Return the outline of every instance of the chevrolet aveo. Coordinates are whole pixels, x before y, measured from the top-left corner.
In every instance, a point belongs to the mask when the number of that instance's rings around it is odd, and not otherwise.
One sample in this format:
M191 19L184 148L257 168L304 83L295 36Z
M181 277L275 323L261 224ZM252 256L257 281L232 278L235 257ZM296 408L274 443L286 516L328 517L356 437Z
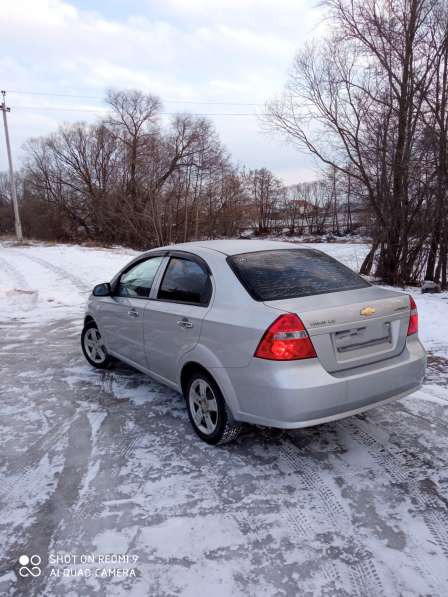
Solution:
M93 367L106 368L117 358L184 394L191 424L198 436L210 444L226 443L236 437L244 422L286 429L307 427L349 416L406 395L420 387L425 371L426 353L418 337L418 317L415 302L409 295L374 286L328 255L314 249L278 242L228 240L188 243L151 250L135 258L108 283L97 285L89 299L81 340L84 356Z

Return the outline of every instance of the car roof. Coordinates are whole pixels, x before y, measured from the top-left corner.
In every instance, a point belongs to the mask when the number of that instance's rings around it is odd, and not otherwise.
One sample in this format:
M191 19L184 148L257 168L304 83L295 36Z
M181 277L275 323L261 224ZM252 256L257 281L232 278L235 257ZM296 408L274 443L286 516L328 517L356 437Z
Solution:
M228 239L226 240L213 240L197 241L177 244L164 247L160 247L160 249L171 250L189 251L194 252L195 249L210 249L226 255L235 255L243 253L261 251L280 249L291 249L297 247L297 243L293 243L278 241L262 240Z

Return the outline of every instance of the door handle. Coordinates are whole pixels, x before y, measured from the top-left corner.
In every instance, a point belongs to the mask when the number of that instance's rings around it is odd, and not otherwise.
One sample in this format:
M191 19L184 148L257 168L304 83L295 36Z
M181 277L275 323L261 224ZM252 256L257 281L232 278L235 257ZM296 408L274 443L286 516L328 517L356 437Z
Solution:
M177 325L184 328L193 328L193 323L189 320L186 318L180 319L182 320L177 321Z
M139 317L139 312L135 309L134 308L128 311L128 315L132 317Z

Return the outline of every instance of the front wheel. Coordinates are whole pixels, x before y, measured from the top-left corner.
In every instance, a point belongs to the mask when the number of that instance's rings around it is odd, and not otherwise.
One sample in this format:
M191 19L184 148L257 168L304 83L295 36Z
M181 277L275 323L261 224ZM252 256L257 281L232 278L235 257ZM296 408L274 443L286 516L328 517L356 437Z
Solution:
M192 375L189 380L186 389L185 396L189 418L194 430L201 439L212 445L225 444L237 438L243 426L233 420L227 408L224 398L216 383L213 379L204 373L198 372Z
M102 369L107 368L110 366L112 359L108 354L99 330L95 322L91 321L85 325L81 335L81 344L84 355L87 360L93 367Z

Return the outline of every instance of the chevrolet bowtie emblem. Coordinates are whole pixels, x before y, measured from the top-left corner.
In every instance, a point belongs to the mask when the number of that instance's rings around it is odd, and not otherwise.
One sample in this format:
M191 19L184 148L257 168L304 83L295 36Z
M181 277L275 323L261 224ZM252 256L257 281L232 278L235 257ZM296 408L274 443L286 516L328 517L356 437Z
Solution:
M360 314L363 316L367 316L365 317L372 315L376 312L376 309L372 307L368 306L360 310Z

